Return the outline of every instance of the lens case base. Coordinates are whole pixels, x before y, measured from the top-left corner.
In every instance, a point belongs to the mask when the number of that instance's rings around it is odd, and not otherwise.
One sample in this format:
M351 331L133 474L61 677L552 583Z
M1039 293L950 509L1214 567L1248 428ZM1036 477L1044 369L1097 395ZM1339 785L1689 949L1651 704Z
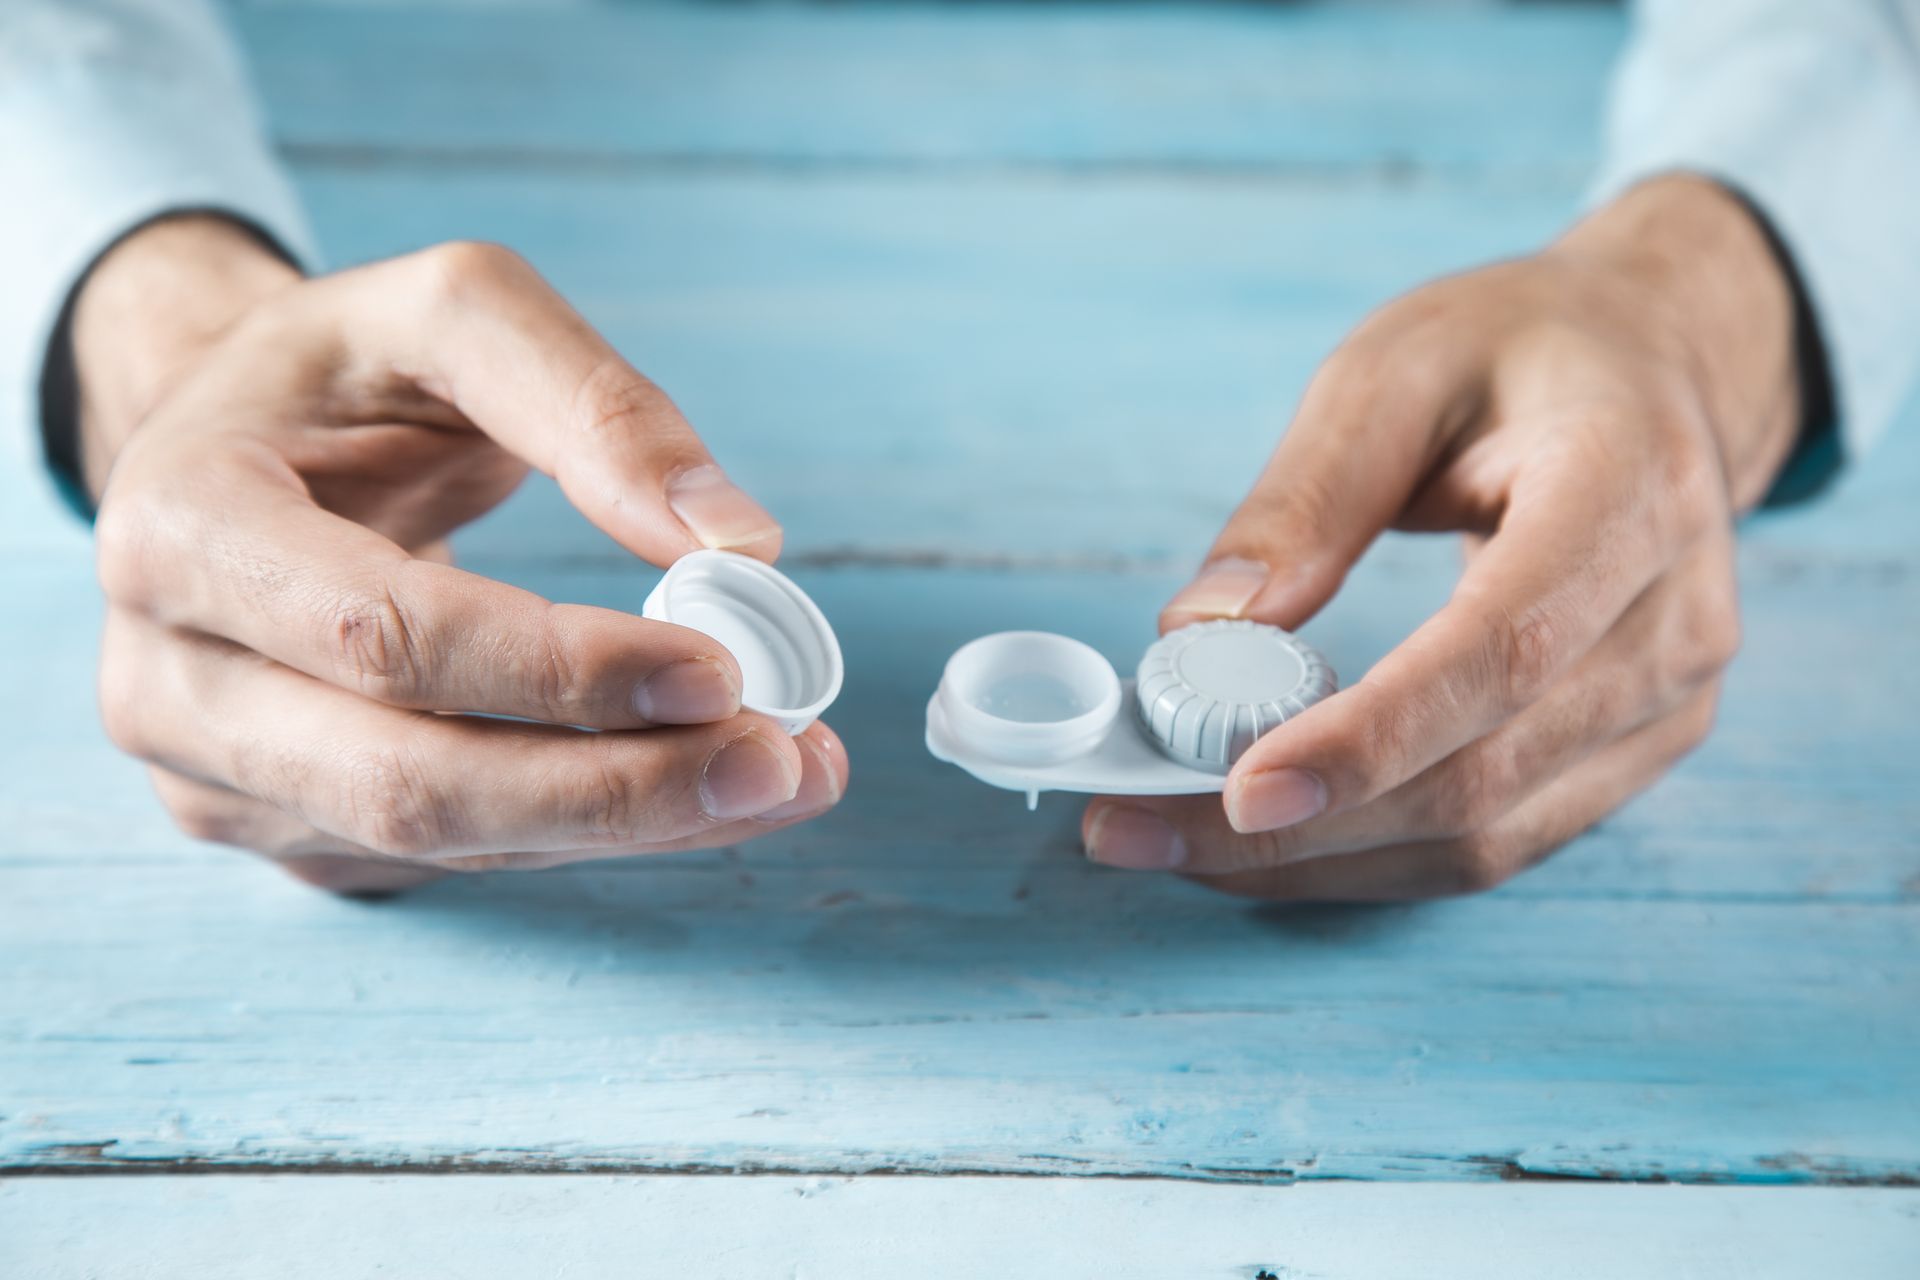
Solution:
M1121 681L1106 658L1076 639L1042 632L1003 632L972 641L954 654L927 709L926 740L930 754L997 788L1026 793L1031 809L1043 790L1116 795L1203 794L1222 790L1228 770L1255 739L1335 691L1334 673L1319 653L1283 629L1237 619L1196 623L1162 637L1142 656L1137 679Z

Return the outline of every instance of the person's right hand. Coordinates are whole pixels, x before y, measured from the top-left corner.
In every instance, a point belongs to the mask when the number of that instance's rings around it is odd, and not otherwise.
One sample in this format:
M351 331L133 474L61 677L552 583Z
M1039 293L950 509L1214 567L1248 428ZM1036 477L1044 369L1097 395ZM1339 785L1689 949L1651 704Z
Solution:
M98 571L108 600L100 683L103 717L116 744L150 763L160 797L189 834L262 852L305 880L347 893L394 890L449 870L517 867L735 843L827 810L846 787L846 752L825 725L791 739L770 719L740 710L738 665L715 641L695 631L600 608L561 604L450 566L442 539L507 496L530 465L554 476L573 505L627 549L661 566L698 547L726 547L772 561L780 548L779 526L727 478L664 393L628 365L523 261L496 246L456 244L306 282L230 223L191 218L142 231L104 258L79 296L74 329L89 480L105 477L97 525Z

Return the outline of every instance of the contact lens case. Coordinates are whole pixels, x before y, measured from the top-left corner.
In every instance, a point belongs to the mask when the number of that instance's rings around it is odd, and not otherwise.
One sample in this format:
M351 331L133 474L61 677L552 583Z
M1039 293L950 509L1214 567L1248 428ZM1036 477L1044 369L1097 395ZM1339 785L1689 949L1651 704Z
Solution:
M1088 645L1063 635L1032 631L1001 632L976 639L952 654L927 710L926 741L930 753L993 786L1026 793L1030 809L1045 790L1118 795L1163 795L1219 792L1233 763L1261 736L1335 691L1335 675L1319 652L1281 628L1233 618L1195 623L1161 637L1145 651L1133 679L1123 681L1107 659Z
M741 706L771 716L790 734L798 734L814 722L838 696L844 679L844 661L837 638L824 615L805 592L777 569L748 556L721 550L700 550L680 557L646 598L641 614L648 619L681 625L711 636L734 656L742 674Z

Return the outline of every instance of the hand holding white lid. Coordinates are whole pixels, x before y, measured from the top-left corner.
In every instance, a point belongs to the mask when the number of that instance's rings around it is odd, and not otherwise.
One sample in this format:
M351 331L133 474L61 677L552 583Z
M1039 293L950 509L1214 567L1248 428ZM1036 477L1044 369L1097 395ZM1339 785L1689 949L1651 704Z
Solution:
M156 785L184 827L265 853L301 876L345 891L397 887L448 869L518 866L739 841L833 804L845 786L845 753L824 725L792 738L777 719L741 710L741 664L707 634L613 610L563 604L450 565L441 539L510 493L530 465L554 475L571 502L626 549L663 565L719 545L769 562L779 551L779 526L727 479L666 395L618 356L525 262L491 245L454 245L305 282L248 235L215 218L162 223L124 241L97 269L79 298L74 341L90 412L84 424L93 474L113 468L98 514L99 570L109 601L101 680L103 710L117 743L155 764ZM128 387L136 350L165 336L167 376L151 387Z

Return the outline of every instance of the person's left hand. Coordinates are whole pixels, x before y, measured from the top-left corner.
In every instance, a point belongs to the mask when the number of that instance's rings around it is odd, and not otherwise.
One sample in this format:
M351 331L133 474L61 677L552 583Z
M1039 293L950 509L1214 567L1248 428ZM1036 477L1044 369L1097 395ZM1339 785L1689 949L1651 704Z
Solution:
M1281 899L1396 900L1484 889L1531 865L1649 784L1709 732L1723 670L1739 642L1732 517L1759 500L1790 448L1798 416L1789 287L1750 213L1714 183L1674 176L1633 190L1542 254L1429 285L1377 312L1325 363L1270 465L1215 545L1206 568L1162 613L1163 632L1207 617L1238 616L1294 628L1327 603L1356 559L1383 528L1463 531L1470 560L1450 603L1358 681L1255 742L1228 776L1224 797L1096 799L1082 828L1090 858L1113 866L1181 871L1233 892Z

